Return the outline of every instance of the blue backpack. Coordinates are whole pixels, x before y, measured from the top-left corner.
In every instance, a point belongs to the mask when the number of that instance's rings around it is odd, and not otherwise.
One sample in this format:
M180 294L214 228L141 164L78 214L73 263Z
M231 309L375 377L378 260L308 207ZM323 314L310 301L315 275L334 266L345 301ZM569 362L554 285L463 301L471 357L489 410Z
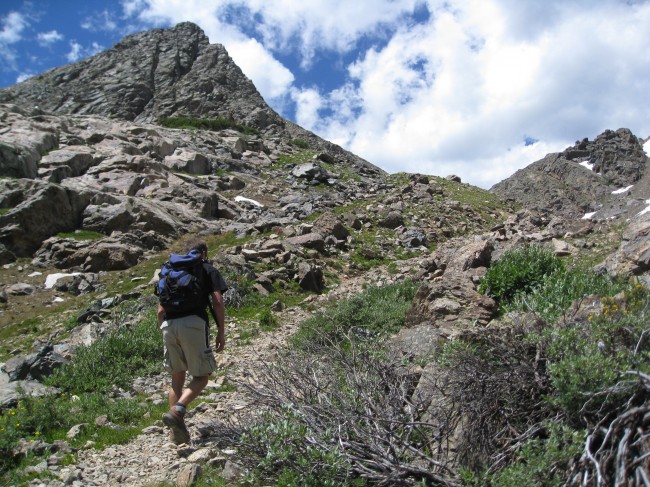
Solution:
M203 268L203 262L199 251L194 250L185 255L171 254L169 260L163 264L155 290L157 296L162 307L168 312L176 314L191 314L205 309L208 303L208 294L205 288L205 272Z

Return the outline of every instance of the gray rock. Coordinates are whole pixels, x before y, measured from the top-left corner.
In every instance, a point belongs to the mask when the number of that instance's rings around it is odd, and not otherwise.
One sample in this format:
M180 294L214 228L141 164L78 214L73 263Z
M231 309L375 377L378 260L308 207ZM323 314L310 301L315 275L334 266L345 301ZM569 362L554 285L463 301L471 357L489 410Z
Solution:
M0 409L3 409L15 406L22 395L41 396L51 394L55 394L59 392L56 388L47 387L36 381L18 380L0 386Z
M391 211L388 215L379 222L379 225L386 228L394 229L400 226L404 226L404 221L401 212L395 211Z
M313 163L306 163L295 167L291 172L294 177L299 178L310 180L310 181L323 182L327 181L331 176L327 171L317 164Z
M180 469L177 477L176 484L179 487L185 487L193 485L197 482L200 477L202 473L202 466L195 464L189 464L184 466Z
M35 287L32 285L24 283L16 283L5 288L4 291L7 295L12 296L24 296L33 294L35 291Z
M297 276L298 282L301 288L307 291L310 291L318 293L322 292L325 285L324 280L324 276L321 268L317 266L305 262L301 262L298 267L298 272Z

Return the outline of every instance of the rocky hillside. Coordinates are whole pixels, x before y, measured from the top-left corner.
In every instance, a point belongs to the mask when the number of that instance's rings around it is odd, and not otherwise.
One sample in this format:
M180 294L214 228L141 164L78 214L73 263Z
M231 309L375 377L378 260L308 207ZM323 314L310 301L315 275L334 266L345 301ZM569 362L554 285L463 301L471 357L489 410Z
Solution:
M590 219L600 220L629 218L643 210L650 193L650 165L641 140L627 129L606 130L592 141L586 138L560 153L549 154L491 188L492 192L517 201L528 208L534 208L547 213L579 219L588 213Z
M530 242L549 244L557 255L610 274L638 277L640 283L650 284L650 171L641 140L625 129L606 133L535 163L487 191L464 184L459 177L442 178L418 174L388 174L364 160L283 119L271 109L220 45L213 45L196 25L185 23L175 27L128 36L111 49L79 63L55 69L0 92L0 360L4 360L0 391L2 408L15 404L18 389L45 392L40 381L62 364L74 360L78 346L91 344L114 327L131 326L137 315L115 316L117 303L131 302L143 308L152 303L150 281L168 253L188 234L199 234L209 241L210 253L235 288L245 280L283 325L269 334L259 334L259 315L228 317L229 348L221 361L235 380L248 381L261 365L255 361L271 360L284 339L312 312L356 294L365 287L413 279L422 284L401 330L391 342L405 357L426 356L447 340L492 326L498 313L496 301L476 290L491 263L510 248ZM168 446L161 428L152 426L134 442L97 453L91 446L78 453L79 465L62 468L55 462L40 467L63 483L144 485L153 481L174 481L180 462L195 452ZM201 435L207 456L188 462L201 464L218 455L208 427L225 411L251 409L250 397L237 390L230 395L210 394L210 403L192 412L191 430ZM164 404L163 376L139 378L130 390L114 390L117 398L146 393L153 404Z

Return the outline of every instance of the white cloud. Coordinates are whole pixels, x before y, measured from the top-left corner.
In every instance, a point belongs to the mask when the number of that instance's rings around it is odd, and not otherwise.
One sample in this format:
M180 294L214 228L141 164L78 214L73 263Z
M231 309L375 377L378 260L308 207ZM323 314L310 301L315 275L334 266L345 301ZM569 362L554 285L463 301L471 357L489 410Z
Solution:
M1 19L2 28L0 31L0 58L12 69L16 69L16 60L17 56L15 51L10 46L18 42L22 39L22 34L24 30L28 25L26 18L21 14L17 12L9 12L5 17Z
M647 94L650 90L650 39L646 34L650 19L650 3L631 5L611 0L596 4L580 2L535 3L538 15L526 18L533 31L527 31L521 24L523 9L508 10L511 0L470 0L461 2L430 2L432 16L428 24L399 30L382 49L371 49L348 69L359 115L350 119L349 106L328 116L311 113L303 119L310 129L326 136L343 136L338 142L390 172L405 170L441 175L454 172L468 182L488 187L548 153L562 150L578 138L593 137L608 128L628 127L644 136L650 134L650 122L647 118ZM321 107L336 108L332 101L339 93L321 93ZM528 135L541 142L530 145L523 143ZM340 130L344 121L348 134Z
M263 95L268 102L285 96L294 80L294 76L288 69L275 59L272 56L263 46L253 39L242 41L230 41L227 47L228 52L246 75L253 80L256 87Z
M66 59L70 62L75 62L79 60L96 54L104 50L104 46L96 42L92 42L89 47L85 47L78 42L74 40L69 42L70 48L69 52L66 55Z
M75 62L82 58L82 45L75 41L70 41L70 51L66 55L66 59L70 62Z
M114 18L111 12L107 10L103 10L92 17L88 17L80 24L83 29L94 31L103 31L110 32L118 30L118 24Z
M28 23L24 16L17 12L9 12L2 20L2 30L0 30L0 43L7 44L12 44L21 40L23 30L27 27Z
M37 37L38 41L41 45L46 45L44 46L50 45L56 42L64 39L64 36L56 30L51 30L53 31L37 33Z
M18 75L16 79L16 83L19 83L28 79L32 77L36 73L28 72L23 72Z

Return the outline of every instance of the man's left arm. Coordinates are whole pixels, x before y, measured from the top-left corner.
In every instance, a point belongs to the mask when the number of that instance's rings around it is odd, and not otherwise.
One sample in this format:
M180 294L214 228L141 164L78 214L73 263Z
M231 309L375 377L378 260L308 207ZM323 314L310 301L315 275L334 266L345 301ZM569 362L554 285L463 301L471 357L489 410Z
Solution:
M221 352L225 347L225 308L223 299L221 291L214 291L212 294L212 300L217 322L217 330L218 328L216 339L216 352Z

